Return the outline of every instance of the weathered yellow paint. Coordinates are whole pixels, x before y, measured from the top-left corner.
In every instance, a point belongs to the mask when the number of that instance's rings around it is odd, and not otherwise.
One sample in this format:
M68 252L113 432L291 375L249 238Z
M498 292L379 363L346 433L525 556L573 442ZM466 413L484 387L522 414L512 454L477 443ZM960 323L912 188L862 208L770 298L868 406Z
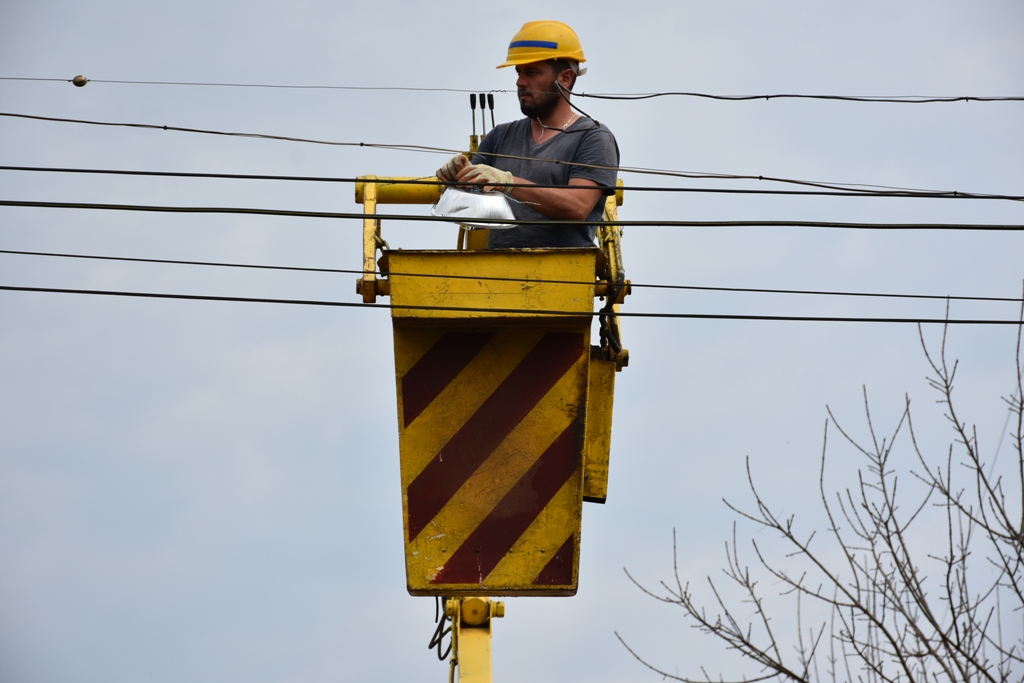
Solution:
M599 249L573 249L537 250L468 251L389 251L390 288L394 319L426 319L523 318L537 320L540 316L532 311L556 311L586 315L588 322L593 309L594 276ZM486 310L440 310L434 307ZM432 307L425 309L405 308L401 306ZM439 274L458 277L435 277Z
M459 250L405 251L387 248L376 213L378 204L429 204L437 201L444 186L421 182L430 178L365 176L356 186L356 201L364 205L363 276L358 289L366 303L390 295L393 321L408 589L415 595L573 595L577 586L582 501L606 498L615 371L625 365L625 354L589 350L596 289L606 296L622 274L620 229L612 224L598 230L599 249L486 250L487 230L466 230L460 234ZM521 370L511 385L508 378L548 333L550 349L567 348L560 339L582 339L583 350L574 363L576 344L549 378L554 384L540 400L528 392L533 371ZM490 680L490 625L460 628L459 681ZM489 398L499 387L512 404L512 387L525 387L531 403L522 403L514 428L506 420L499 445L485 438L502 413ZM621 188L605 200L605 220L615 221L623 197ZM415 418L406 426L402 379L415 368L408 383ZM467 445L446 446L461 430L483 440L487 448ZM410 489L417 516L410 540ZM470 469L455 470L443 461L471 463ZM377 249L384 252L380 276L375 276ZM448 460L448 455L469 453L477 453L468 460ZM557 480L533 474L558 471ZM472 418L486 402L489 407L482 417ZM439 343L429 362L416 366ZM528 368L545 367L530 359ZM548 482L546 490L530 482ZM504 535L499 544L487 542ZM457 342L466 337L480 342Z
M376 251L378 242L380 238L380 221L371 217L376 211L376 186L371 183L366 189L362 200L365 215L363 233L363 274L359 282L364 303L373 303L376 299Z
M486 598L474 596L462 599L462 604L460 610L463 624L467 626L480 626L485 624L490 617L491 604Z
M583 496L585 501L602 503L606 502L608 483L615 376L617 368L614 361L591 358L587 405L586 442L584 461L584 481Z
M488 396L492 393L539 340L545 330L507 330L486 346L419 417L406 427L401 408L403 403L401 381L397 382L399 413L399 435L402 455L401 466L403 491L428 463L467 421ZM433 330L428 327L425 334L420 328L395 328L395 340L402 340L401 347L396 343L396 365L413 365L399 355L400 350L407 354L415 339L432 345ZM426 346L413 352L420 357L430 346ZM406 374L401 371L396 379Z
M432 204L438 201L445 187L438 183L436 178L432 176L424 177L389 177L361 176L355 186L355 199L357 204L364 204L368 188L374 187L375 200L379 204Z
M487 248L490 230L477 228L466 231L465 242L465 248L468 250L484 250Z
M421 574L428 582L535 462L537 455L544 452L578 415L578 407L583 405L586 388L580 380L586 373L587 360L585 355L549 392L467 481L428 526L406 546L407 566L411 582L414 573ZM549 558L579 526L580 477L573 477L550 504L565 510L543 514L531 526L530 543L517 542L519 553ZM482 586L476 584L465 586L467 590L509 590L532 583L544 565L515 575L507 570L496 580L493 572L486 577ZM403 459L402 482L412 481L405 469L407 460ZM407 508L408 498L403 495L403 505Z
M494 568L502 565L497 581L487 574L435 584L441 570L461 548L465 557L468 540L486 519L495 524L494 511L547 450L573 424L578 431L577 456L582 464L590 358L589 347L594 279L599 253L595 248L490 252L389 252L388 272L393 305L403 500L408 588L412 594L477 595L574 594L584 474L581 466L557 492L536 518L525 520L526 538L510 537L517 559L496 556ZM485 453L476 469L442 502L439 510L409 539L410 488L487 400L547 334L556 331L580 335L580 357L553 378L553 385L490 453ZM494 334L438 392L406 426L403 379L434 345L448 343L443 333L458 330ZM533 585L540 572L571 537L573 554L560 568L573 581L558 585ZM407 311L402 305L485 309L481 311ZM532 311L556 310L579 314L544 318ZM494 309L515 309L511 314Z
M579 557L581 518L581 507L574 503L580 496L580 477L575 477L563 485L544 513L535 520L488 577L488 581L498 585L512 581L521 576L536 578L552 558L551 548L558 550L568 538L565 529L571 529L574 534L574 556ZM571 593L575 593L575 587L578 582L578 563L574 569Z
M491 683L493 679L492 660L492 627L494 619L505 617L505 606L503 602L492 601L486 598L469 597L469 598L451 598L446 602L445 612L452 620L452 642L449 680L454 683L456 668L458 672L458 683Z
M528 541L517 540L514 553L521 559L505 565L497 581L490 574L477 583L433 585L438 572L571 422L579 420L584 432L589 355L586 350L457 491L415 539L408 539L408 487L551 328L503 327L424 410L407 427L402 412L402 376L441 338L438 328L401 325L395 323L396 376L399 402L399 434L407 578L409 593L454 595L575 594L575 570L572 584L534 587L533 580L569 536L575 536L573 563L577 563L582 497L582 468L561 489L527 531ZM584 335L584 349L589 349L589 327L575 330Z
M491 632L489 626L482 627L461 627L459 638L458 679L459 683L491 683L493 677L491 643Z
M444 328L434 327L421 327L414 329L405 328L399 333L394 334L394 351L396 366L396 375L400 377L406 374L415 364L445 332ZM399 410L401 407L401 395L399 395Z

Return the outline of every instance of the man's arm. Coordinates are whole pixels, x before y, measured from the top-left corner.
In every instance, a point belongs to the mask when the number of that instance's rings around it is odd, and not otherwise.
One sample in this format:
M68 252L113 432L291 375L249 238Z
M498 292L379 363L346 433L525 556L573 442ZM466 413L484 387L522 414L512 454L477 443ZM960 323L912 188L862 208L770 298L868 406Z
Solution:
M561 220L586 220L603 195L597 184L592 180L580 178L569 178L569 188L557 187L530 187L535 184L526 179L515 177L510 173L482 164L465 166L458 172L457 181L467 184L484 185L484 190L502 190L517 200L528 204L539 213L549 218ZM493 186L488 183L516 183L516 187Z
M560 220L586 220L603 194L594 181L582 178L569 178L569 188L529 187L534 184L522 178L513 178L517 186L512 189L511 196L520 201L528 203L541 214L549 218Z

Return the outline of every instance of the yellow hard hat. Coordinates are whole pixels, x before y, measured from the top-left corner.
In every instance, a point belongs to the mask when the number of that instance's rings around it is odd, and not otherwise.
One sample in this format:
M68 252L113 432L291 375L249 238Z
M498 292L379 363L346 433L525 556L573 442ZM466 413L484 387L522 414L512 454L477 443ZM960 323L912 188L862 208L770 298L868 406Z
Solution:
M585 58L580 41L576 33L566 24L556 21L535 21L524 24L522 28L512 39L508 48L507 60L496 68L500 68L553 59L565 59L584 63Z

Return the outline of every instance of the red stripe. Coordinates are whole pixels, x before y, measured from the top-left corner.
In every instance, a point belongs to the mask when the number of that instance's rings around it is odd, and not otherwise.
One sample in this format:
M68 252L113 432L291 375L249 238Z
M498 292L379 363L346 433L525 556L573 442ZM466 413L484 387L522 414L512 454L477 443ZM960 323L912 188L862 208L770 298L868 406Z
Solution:
M408 487L408 524L410 542L419 534L494 450L581 356L584 350L583 333L547 333L465 424L445 445Z
M562 433L453 555L431 583L482 583L487 575L493 570L566 482L579 471L578 420L574 422Z
M495 332L449 332L444 334L412 368L401 379L404 423L406 428L472 360L494 336Z
M572 584L575 548L575 537L573 533L551 559L533 582L534 585L567 585Z

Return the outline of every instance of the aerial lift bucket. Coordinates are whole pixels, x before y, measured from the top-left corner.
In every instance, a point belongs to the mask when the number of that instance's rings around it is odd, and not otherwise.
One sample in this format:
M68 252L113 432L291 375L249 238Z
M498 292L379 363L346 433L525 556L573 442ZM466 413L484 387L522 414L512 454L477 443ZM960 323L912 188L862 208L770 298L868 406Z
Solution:
M582 502L605 502L615 373L628 361L618 341L617 303L629 291L622 277L618 227L602 228L600 248L481 251L479 231L460 234L460 250L391 250L382 239L376 204L436 202L442 188L411 179L365 177L356 186L356 201L364 205L364 272L356 287L366 303L390 295L393 323L407 585L410 594L443 596L572 595L577 592ZM614 298L605 305L602 323L617 343L591 346L595 297ZM606 217L614 221L621 193L607 201Z

